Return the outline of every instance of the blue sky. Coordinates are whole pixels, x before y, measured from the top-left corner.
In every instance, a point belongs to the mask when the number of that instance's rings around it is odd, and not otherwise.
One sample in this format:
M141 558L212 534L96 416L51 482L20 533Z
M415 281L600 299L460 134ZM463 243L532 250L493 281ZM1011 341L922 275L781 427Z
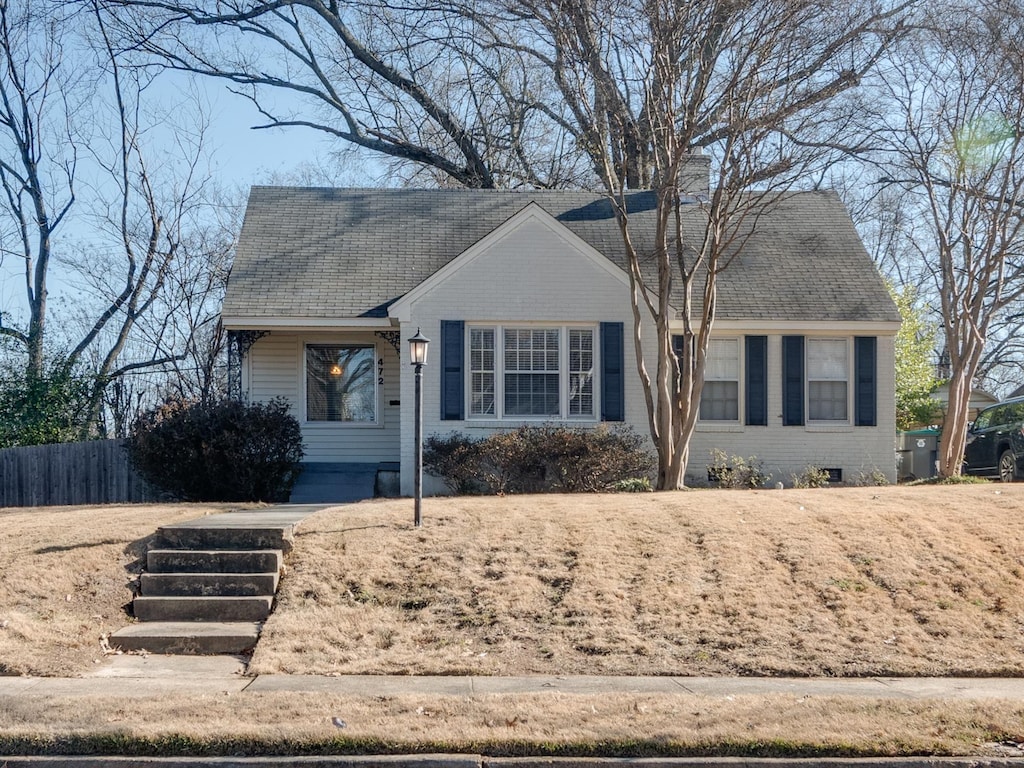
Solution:
M363 186L375 184L384 171L373 158L350 159L340 170L334 155L343 143L315 130L298 128L253 130L251 126L266 123L264 119L249 101L229 91L225 82L208 78L194 78L165 71L147 92L147 98L167 110L171 116L162 127L149 131L147 151L157 158L163 149L173 153L174 132L181 127L174 124L175 117L181 115L183 124L189 117L178 109L189 100L189 90L197 91L208 115L209 125L204 138L210 175L219 186L230 193L237 190L244 195L250 185L270 183L301 183L300 169L311 166L327 169L325 178L316 178L313 183ZM9 323L11 316L24 319L26 304L24 297L23 262L8 256L0 267L0 309ZM73 215L63 224L60 236L86 243L98 244L107 241L96 236L81 218L87 201L80 200ZM55 305L65 296L76 302L81 288L70 283L59 264L53 264L49 280L49 294ZM88 171L83 171L78 187L87 186ZM284 108L289 106L288 100L278 96L277 105Z

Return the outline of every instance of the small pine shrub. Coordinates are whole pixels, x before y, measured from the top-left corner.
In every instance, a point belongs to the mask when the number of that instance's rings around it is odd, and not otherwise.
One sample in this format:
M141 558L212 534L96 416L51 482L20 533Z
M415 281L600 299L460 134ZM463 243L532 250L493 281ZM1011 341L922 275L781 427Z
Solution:
M510 431L497 432L477 441L455 432L445 437L432 436L424 442L424 468L441 478L454 493L485 491L496 494L553 492L594 492L614 489L615 484L627 480L643 480L653 472L653 459L644 447L644 440L628 429L571 429L559 426L546 425L539 427L524 426Z
M712 449L711 454L711 461L707 469L709 480L721 488L761 488L771 480L771 475L763 471L763 462L755 456L746 458L736 455L730 455L720 449Z
M827 487L829 484L829 472L825 469L812 465L808 465L801 473L792 475L792 483L794 488L806 489Z
M856 486L884 486L890 483L884 472L875 467L870 470L863 470L853 479L852 484Z
M286 501L299 474L303 449L299 423L289 412L285 401L279 399L266 403L247 404L232 399L206 404L173 399L143 414L134 425L127 446L132 463L149 483L176 498L191 501Z

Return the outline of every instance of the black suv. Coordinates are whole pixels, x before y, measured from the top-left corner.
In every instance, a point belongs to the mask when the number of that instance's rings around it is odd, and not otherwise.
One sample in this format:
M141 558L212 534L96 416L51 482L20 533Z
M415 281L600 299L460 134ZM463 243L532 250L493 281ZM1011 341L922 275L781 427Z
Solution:
M966 474L994 477L1006 482L1024 478L1024 398L1018 398L989 407L980 413L968 432L964 468Z

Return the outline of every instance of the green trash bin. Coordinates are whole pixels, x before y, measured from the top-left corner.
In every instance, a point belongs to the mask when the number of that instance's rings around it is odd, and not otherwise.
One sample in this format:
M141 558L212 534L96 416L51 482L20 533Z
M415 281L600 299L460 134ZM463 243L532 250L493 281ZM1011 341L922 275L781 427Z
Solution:
M937 474L936 469L938 450L939 431L935 429L921 429L897 433L899 437L897 454L898 458L898 476L901 481L933 477Z

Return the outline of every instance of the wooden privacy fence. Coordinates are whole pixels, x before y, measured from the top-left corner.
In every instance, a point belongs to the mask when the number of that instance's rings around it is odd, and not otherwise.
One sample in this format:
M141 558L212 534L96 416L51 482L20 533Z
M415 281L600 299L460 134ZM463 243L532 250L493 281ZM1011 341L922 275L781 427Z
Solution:
M97 440L80 442L0 449L0 507L118 503L154 501L158 496L131 467L121 440Z

